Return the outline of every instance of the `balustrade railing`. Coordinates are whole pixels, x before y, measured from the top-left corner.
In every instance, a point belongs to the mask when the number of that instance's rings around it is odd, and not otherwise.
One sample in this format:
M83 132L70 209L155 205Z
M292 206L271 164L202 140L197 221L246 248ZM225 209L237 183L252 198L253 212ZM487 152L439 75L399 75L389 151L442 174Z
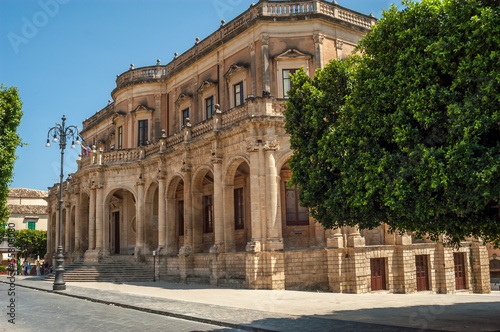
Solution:
M369 29L376 23L376 19L350 10L333 3L320 0L315 0L311 1L261 1L257 4L252 6L246 11L228 23L222 24L220 28L201 41L199 41L191 48L177 57L167 65L159 65L132 69L118 76L116 80L117 88L121 87L125 84L146 79L160 79L170 75L175 69L184 65L201 53L230 35L241 27L249 24L261 16L270 17L284 17L288 16L293 17L302 15L321 14L329 16L354 25Z
M175 146L185 141L185 137L183 132L164 138L162 138L158 141L143 147L105 152L97 151L93 152L88 156L82 156L79 164L81 169L92 165L120 163L137 161L157 154ZM257 116L265 115L270 116L281 116L285 108L285 99L258 98L248 99L243 105L242 105L222 113L222 128L230 126L242 120ZM205 134L214 130L214 119L210 119L192 126L191 131L191 139L200 138Z

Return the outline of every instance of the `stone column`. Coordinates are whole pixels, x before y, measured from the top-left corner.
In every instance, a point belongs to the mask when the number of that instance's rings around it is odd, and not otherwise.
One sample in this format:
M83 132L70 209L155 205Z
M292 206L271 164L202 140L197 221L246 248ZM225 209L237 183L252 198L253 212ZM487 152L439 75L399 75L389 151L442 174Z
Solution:
M184 255L188 255L193 253L193 238L192 215L192 203L191 180L192 174L190 165L185 164L182 169L184 176L184 243L183 247L179 249L179 254Z
M263 236L262 231L261 209L260 198L261 193L259 179L259 156L260 144L252 140L247 142L247 150L249 155L250 165L249 164L250 170L250 207L252 238L251 242L248 243L246 247L246 251L259 252L262 250L262 240Z
M52 243L54 240L52 236L52 224L53 220L52 215L52 210L49 206L48 210L48 214L47 231L47 252L46 256L48 259L48 254L50 255L52 252L53 245Z
M322 68L324 63L323 50L323 44L324 38L325 38L323 34L318 32L315 32L313 36L315 45L316 65L317 70Z
M337 58L338 60L343 59L343 41L338 39L336 40L337 54Z
M235 222L234 199L234 185L225 185L223 188L223 193L224 203L223 207L224 225L224 234L225 252L235 252Z
M166 229L166 223L165 188L165 183L166 181L164 176L160 176L158 179L158 235L159 237L158 242L159 248L166 249L166 238L167 234ZM176 210L172 210L173 213Z
M255 42L253 41L249 43L250 57L250 64L251 84L251 91L250 89L252 95L256 96L257 92L256 91L256 79L257 81L256 73L256 69L255 48Z
M262 45L262 58L263 90L269 92L270 92L270 71L269 50L269 36L266 34L261 36L260 40Z
M80 192L78 189L75 193L76 198L75 203L75 234L74 251L76 252L80 252L81 250L81 243L80 245L81 237L81 211L80 213L81 205L81 197Z
M89 211L89 245L88 250L95 250L95 223L96 195L96 190L95 188L91 188L90 192Z
M136 214L136 237L135 254L136 258L143 253L144 239L144 214L145 210L144 205L144 187L145 183L141 176L136 184L137 191Z
M278 213L278 199L279 195L278 190L278 184L275 154L279 147L279 146L274 137L269 139L264 147L265 153L265 168L266 166L265 174L266 184L267 220L266 224L267 228L266 250L274 251L283 249L283 245L281 221L277 219Z
M101 184L96 187L96 203L95 207L96 211L95 213L96 215L95 220L96 218L95 234L96 232L96 250L102 251L104 247L103 246L105 234L104 229L104 215L103 210L104 206L103 197L103 190Z
M470 272L470 276L471 276L469 284L471 285L471 290L475 293L481 293L483 294L491 292L491 288L489 267L489 263L488 252L485 245L480 240L474 239L472 243L469 248Z
M176 198L167 198L166 201L166 242L165 246L167 255L175 254L177 250L176 245L176 236L177 238L176 228L177 218L176 220L177 213Z
M222 177L222 158L220 154L216 153L212 158L213 167L214 171L214 182L213 186L214 190L213 200L214 208L214 245L210 249L210 253L216 253L223 252L224 248L224 227L223 204Z
M66 253L70 253L72 251L70 239L71 234L71 227L72 223L71 218L71 205L69 201L68 200L65 204L66 208L66 220L64 233L65 239L65 247L63 248Z
M60 209L59 211L59 205L56 209L56 213L55 228L55 236L53 246L53 250L52 250L54 254L57 252L58 243L59 235L59 230L60 232L59 225L59 213L61 213Z

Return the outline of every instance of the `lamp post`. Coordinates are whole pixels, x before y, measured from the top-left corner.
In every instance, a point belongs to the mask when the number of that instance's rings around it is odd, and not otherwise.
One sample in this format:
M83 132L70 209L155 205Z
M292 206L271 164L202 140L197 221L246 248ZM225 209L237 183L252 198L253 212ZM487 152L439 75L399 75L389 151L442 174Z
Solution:
M72 125L67 127L65 125L65 115L62 116L62 124L57 124L48 130L46 148L51 146L49 137L52 137L52 142L57 143L59 140L59 146L61 150L61 165L60 182L59 215L58 226L59 224L58 244L56 256L56 266L55 270L56 274L53 286L53 290L66 290L66 285L64 281L64 269L63 264L64 260L62 244L62 216L63 194L63 169L64 151L66 147L66 141L68 136L73 138L71 148L74 149L76 148L75 144L79 145L81 143L78 139L79 133L77 127Z

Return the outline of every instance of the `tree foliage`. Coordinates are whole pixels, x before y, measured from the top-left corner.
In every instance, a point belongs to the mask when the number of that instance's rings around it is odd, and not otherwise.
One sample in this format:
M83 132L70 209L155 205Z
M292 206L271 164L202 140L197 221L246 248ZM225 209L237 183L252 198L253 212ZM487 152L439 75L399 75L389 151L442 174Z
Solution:
M13 173L14 162L16 158L15 153L16 148L22 144L20 138L17 133L17 129L20 123L22 115L22 104L17 89L13 87L6 88L2 83L0 86L0 224L4 224L10 213L7 207L6 202Z
M421 0L421 2L405 1L403 11L393 7L385 12L375 28L358 44L358 55L345 62L332 62L311 80L302 72L294 77L286 112L286 126L294 153L290 163L293 174L292 182L299 186L301 202L311 210L311 214L327 228L357 224L364 228L373 228L385 222L394 230L430 235L434 239L444 234L450 243L456 244L472 235L498 244L500 240L499 200L500 186L500 4L495 1Z
M16 246L20 251L20 255L25 258L30 257L36 258L38 256L42 258L45 256L47 247L47 231L31 230L21 230L15 232L16 242Z

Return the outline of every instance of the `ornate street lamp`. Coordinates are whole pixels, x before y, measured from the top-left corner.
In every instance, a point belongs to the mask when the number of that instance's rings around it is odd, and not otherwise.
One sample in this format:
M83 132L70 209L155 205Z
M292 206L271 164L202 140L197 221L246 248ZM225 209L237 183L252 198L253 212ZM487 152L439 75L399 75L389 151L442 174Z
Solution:
M46 147L50 147L50 137L52 137L52 142L57 143L58 141L61 151L61 162L60 185L59 214L59 225L58 244L56 256L56 266L55 270L56 274L53 286L53 290L66 290L66 285L64 281L64 269L63 264L64 260L62 242L62 217L63 195L63 169L64 151L66 147L66 143L67 137L72 137L72 143L71 148L74 149L76 148L75 144L80 145L80 141L78 139L79 133L77 127L72 125L65 128L65 115L62 116L62 125L58 124L48 130Z

